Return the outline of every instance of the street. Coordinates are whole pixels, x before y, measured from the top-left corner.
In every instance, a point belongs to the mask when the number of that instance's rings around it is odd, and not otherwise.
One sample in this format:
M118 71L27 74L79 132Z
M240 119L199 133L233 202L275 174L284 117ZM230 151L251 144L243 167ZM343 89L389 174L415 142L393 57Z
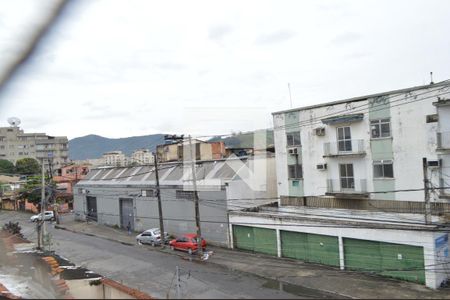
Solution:
M191 262L176 256L153 250L150 246L129 246L95 237L78 234L67 231L56 229L49 223L47 227L52 237L53 244L51 249L78 265L86 268L132 287L144 291L157 298L166 298L168 293L171 298L176 298L174 274L177 266L181 269L181 292L183 298L313 298L326 296L318 291L316 295L309 293L308 297L303 297L278 290L277 285L270 281L250 275L231 271L213 264ZM12 221L19 222L22 227L22 231L25 237L34 242L36 241L35 224L29 221L30 214L0 211L0 222L3 226L4 222Z

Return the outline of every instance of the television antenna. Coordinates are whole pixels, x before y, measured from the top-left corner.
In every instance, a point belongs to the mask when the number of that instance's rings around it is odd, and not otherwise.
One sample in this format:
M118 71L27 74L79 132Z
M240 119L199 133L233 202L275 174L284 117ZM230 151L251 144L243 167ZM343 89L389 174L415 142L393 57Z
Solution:
M11 117L7 119L8 123L12 126L16 127L21 124L21 120L19 118L15 117Z

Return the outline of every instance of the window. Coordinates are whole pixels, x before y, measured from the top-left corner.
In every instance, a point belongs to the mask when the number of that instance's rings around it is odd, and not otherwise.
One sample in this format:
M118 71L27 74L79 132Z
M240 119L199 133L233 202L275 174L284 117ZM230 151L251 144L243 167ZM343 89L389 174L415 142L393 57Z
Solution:
M338 147L338 151L341 152L350 152L352 151L351 132L350 127L339 127L338 129L337 127Z
M393 162L390 160L382 160L380 161L374 161L373 166L374 174L374 178L394 178L393 171Z
M371 137L374 138L382 138L389 137L391 136L390 129L390 119L381 119L379 120L373 120L370 122L371 128Z
M153 189L150 189L146 190L142 190L142 196L145 197L155 197L156 195L155 191Z
M341 189L354 189L354 181L353 164L340 164L340 175Z
M438 119L438 114L433 114L431 115L427 115L426 118L426 123L429 123L438 122L439 118Z
M302 169L302 165L300 164L295 164L293 165L288 165L288 178L291 179L296 179L303 178Z
M287 140L287 146L299 146L301 145L300 132L298 131L296 132L291 132L286 134Z
M194 191L190 191L178 190L176 192L176 198L179 199L193 200L194 198Z

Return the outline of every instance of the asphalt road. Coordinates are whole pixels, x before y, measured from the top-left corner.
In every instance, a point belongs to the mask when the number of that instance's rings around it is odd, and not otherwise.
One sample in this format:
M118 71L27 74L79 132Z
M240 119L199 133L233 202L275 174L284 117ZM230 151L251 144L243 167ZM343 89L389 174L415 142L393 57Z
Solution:
M300 296L278 290L276 285L269 281L252 275L232 271L216 265L199 263L188 261L180 257L158 251L152 250L151 246L130 246L107 240L57 229L49 224L48 229L53 241L52 250L76 264L84 267L134 288L144 291L157 298L166 298L168 293L170 298L175 298L176 294L175 277L175 272L177 265L181 270L181 288L182 298L300 298ZM10 220L19 222L22 227L22 231L25 237L32 241L36 241L35 225L29 221L30 214L0 211L0 226ZM316 296L320 298L320 291Z

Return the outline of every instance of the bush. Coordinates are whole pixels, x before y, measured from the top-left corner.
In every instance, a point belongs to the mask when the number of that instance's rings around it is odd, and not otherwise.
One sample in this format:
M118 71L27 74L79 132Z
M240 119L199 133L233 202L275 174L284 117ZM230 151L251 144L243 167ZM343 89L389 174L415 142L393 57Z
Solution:
M4 224L3 229L3 230L7 231L12 234L15 235L19 236L19 237L23 238L23 234L21 233L21 229L22 229L20 225L19 226L19 222L15 222L9 221L9 222Z

